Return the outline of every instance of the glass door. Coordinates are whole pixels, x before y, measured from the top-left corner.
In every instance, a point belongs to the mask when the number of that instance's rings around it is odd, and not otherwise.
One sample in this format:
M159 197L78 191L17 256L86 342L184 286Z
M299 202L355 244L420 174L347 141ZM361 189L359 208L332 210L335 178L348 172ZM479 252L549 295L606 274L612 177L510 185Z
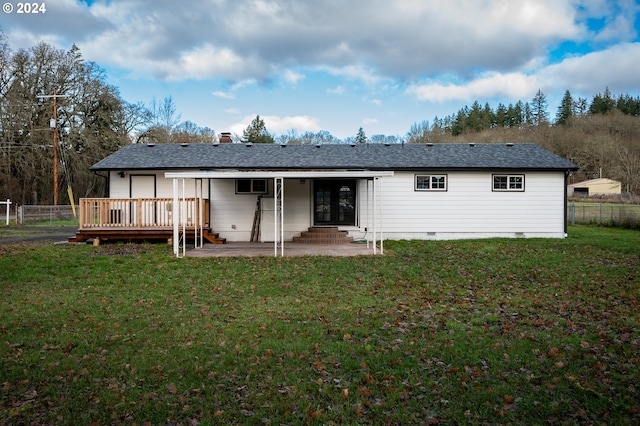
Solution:
M314 183L314 214L315 225L355 225L355 208L356 180L316 180Z

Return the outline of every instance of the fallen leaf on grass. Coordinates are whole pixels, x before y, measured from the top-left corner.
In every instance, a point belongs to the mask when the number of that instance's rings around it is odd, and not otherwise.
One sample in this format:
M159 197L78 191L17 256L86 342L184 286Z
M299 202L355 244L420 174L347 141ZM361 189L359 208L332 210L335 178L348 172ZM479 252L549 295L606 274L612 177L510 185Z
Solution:
M315 410L317 411L310 412L308 413L308 417L315 420L319 419L322 415L323 414L322 410Z

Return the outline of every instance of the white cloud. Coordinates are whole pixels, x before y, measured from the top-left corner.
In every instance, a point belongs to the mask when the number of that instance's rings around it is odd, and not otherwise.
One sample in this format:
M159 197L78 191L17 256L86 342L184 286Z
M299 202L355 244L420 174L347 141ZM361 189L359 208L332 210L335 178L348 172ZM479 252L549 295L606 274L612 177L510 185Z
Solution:
M374 99L370 101L374 105L379 107L382 106L382 100L378 99Z
M232 85L228 91L218 90L212 92L213 96L224 99L236 99L236 92L244 88L257 84L257 82L253 79L248 79L244 80L241 80Z
M328 89L325 91L329 94L341 95L345 93L346 90L344 86L340 85L334 88Z
M365 125L378 124L379 120L376 118L364 118L362 121L363 124Z
M490 98L500 96L517 99L528 96L533 91L537 90L538 82L535 76L529 76L522 73L513 73L503 74L493 72L487 73L476 79L461 84L449 83L442 83L435 81L423 84L410 85L406 93L422 101L443 102L453 100L467 102L479 99Z
M284 80L289 83L293 85L295 85L300 81L304 79L305 77L304 75L290 70L286 70L284 74Z
M539 71L539 79L547 85L552 85L562 87L571 91L577 91L592 94L603 91L608 86L614 93L620 91L626 92L631 88L635 90L640 90L640 81L638 77L638 65L640 61L640 43L625 43L600 51L587 54L582 56L566 59L560 63L549 66Z
M221 91L215 91L211 93L213 96L225 99L235 99L235 97L232 93Z
M443 103L449 101L471 102L475 100L501 97L509 99L528 99L540 88L543 92L552 91L562 93L566 90L591 94L601 91L607 86L613 91L626 91L630 86L640 90L637 67L640 62L640 43L626 43L604 50L566 59L559 63L545 66L530 73L519 72L509 73L488 72L468 81L460 83L443 82L436 80L428 81L422 84L413 84L407 88L406 93L418 100Z
M361 81L369 85L374 85L380 82L381 79L372 68L359 64L355 65L350 65L343 67L319 67L324 71L332 75Z
M565 39L578 39L586 34L584 25L577 20L587 18L586 13L614 13L603 7L576 7L576 0L488 0L471 2L467 0L373 0L294 2L286 0L206 0L185 4L171 0L155 0L150 8L148 0L130 0L126 2L97 1L89 8L84 3L71 0L62 0L49 7L52 16L59 8L72 17L61 23L55 19L44 31L40 23L30 24L29 30L38 35L64 33L73 36L87 58L101 64L118 66L134 76L152 75L168 81L217 78L233 81L252 78L263 82L293 65L308 69L320 69L332 75L359 80L373 86L386 78L414 78L448 73L466 75L479 69L494 69L499 72L514 72L535 57L545 52L550 43ZM619 12L602 37L628 32L632 14ZM286 71L284 77L289 83L295 84L305 77L293 71ZM28 25L11 23L13 33ZM621 0L631 6L633 0Z

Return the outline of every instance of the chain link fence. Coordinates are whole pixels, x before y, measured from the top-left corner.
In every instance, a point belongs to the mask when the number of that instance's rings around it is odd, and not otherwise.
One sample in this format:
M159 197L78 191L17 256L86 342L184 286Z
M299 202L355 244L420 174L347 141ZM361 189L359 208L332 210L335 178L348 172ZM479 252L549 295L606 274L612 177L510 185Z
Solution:
M56 206L50 205L23 205L17 207L16 216L16 222L21 225L59 221L72 220L76 219L71 205L60 205ZM78 210L78 206L76 206L76 213Z
M625 228L640 229L640 205L625 205L601 203L585 204L587 203L570 203L568 206L568 220L570 225L580 224L623 227Z

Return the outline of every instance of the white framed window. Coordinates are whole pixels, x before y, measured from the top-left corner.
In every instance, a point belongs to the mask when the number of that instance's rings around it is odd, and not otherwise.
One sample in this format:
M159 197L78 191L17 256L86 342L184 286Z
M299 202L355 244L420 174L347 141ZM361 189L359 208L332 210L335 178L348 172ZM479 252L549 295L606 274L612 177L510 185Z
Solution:
M447 175L442 174L438 175L433 174L431 175L415 175L415 191L447 191Z
M506 191L523 192L525 189L525 176L521 174L515 175L510 174L500 175L497 174L492 176L492 187L493 191Z
M236 194L266 194L268 191L267 179L236 179Z

